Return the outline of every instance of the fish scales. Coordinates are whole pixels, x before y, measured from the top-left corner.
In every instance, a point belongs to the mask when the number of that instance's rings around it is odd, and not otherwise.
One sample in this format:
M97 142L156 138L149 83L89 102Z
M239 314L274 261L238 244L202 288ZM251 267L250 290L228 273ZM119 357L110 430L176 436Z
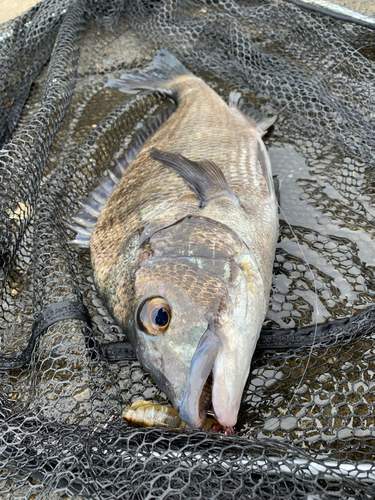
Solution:
M95 229L91 244L92 261L95 269L109 269L119 253L127 237L142 229L151 220L175 221L191 214L203 215L190 188L179 175L151 159L149 153L155 147L178 152L188 158L197 160L203 158L216 161L224 173L229 184L250 217L245 222L247 228L243 230L243 221L234 214L232 220L227 216L223 219L223 214L214 207L208 207L204 215L228 225L240 228L241 233L246 233L247 239L253 242L255 252L259 254L260 267L273 265L273 253L268 250L269 246L268 241L275 231L270 215L274 210L273 206L268 207L267 201L269 196L262 181L263 177L256 154L256 144L257 138L250 135L249 125L239 113L234 113L220 97L201 80L195 77L183 77L182 81L175 84L178 92L178 109L144 146L130 166L126 174L104 208Z
M274 256L278 231L277 201L272 185L269 161L261 137L273 120L265 120L261 126L238 109L238 94L231 94L229 107L207 84L187 70L170 54L164 51L157 54L154 60L154 71L137 75L125 75L111 85L122 90L153 89L172 94L177 102L177 109L167 120L141 147L102 209L90 240L91 257L96 287L108 309L126 333L143 365L166 393L184 421L193 426L201 427L211 401L220 424L229 429L235 424L243 390L249 372L251 359L268 306Z

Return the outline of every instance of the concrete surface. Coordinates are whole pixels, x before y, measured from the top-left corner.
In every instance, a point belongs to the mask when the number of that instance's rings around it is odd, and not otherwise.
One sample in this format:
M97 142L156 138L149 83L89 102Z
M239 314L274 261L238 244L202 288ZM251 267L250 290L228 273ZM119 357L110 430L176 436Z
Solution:
M367 14L373 16L375 16L375 0L336 0L335 4L336 3L338 3L344 6L362 13Z
M39 0L0 0L0 24L13 18L16 17L33 6L38 3Z
M31 7L38 3L38 0L0 0L0 24L19 15L23 12L27 10ZM336 3L339 3L347 7L369 15L375 15L375 0L336 0Z

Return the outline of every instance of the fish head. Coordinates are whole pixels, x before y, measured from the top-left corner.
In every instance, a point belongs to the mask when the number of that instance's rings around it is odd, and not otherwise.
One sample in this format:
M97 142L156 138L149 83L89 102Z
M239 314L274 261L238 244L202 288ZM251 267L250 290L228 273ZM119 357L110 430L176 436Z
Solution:
M134 337L132 341L140 361L179 412L182 420L193 427L202 428L211 402L219 423L225 427L232 427L236 422L244 388L249 372L252 357L264 317L264 293L258 270L254 264L243 260L214 263L209 259L181 259L167 258L146 261L136 272L135 282Z

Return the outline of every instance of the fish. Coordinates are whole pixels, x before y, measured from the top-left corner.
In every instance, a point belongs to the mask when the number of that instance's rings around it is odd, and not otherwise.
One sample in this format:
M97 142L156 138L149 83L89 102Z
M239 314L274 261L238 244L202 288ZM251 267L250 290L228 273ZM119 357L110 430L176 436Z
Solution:
M123 412L122 417L125 422L132 426L136 427L140 426L145 427L158 427L176 429L187 429L191 427L181 420L177 411L175 408L169 406L151 403L144 400L136 400L128 409ZM231 434L234 432L228 431L221 426L216 419L207 416L201 429L211 432L220 432Z
M78 234L72 244L90 248L94 281L101 299L132 345L141 364L167 396L183 421L191 427L202 428L209 408L213 411L220 425L229 430L235 426L254 351L268 307L278 230L278 206L269 157L262 138L277 117L263 117L243 109L239 91L231 91L228 104L200 78L194 75L169 51L162 49L157 52L149 68L134 74L128 73L106 84L125 93L160 91L175 101L177 109L157 117L138 134L134 147L103 177L67 225Z

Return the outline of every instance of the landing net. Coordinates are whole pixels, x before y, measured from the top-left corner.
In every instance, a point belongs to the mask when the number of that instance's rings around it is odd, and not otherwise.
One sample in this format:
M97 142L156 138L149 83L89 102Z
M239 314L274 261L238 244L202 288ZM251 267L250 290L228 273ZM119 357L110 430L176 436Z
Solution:
M0 349L1 355L23 351L29 340L34 322L49 306L67 301L86 305L91 319L67 319L55 322L37 341L29 362L17 370L0 369L0 499L88 498L115 499L189 498L322 499L374 498L375 468L375 339L374 335L375 269L375 125L375 38L372 30L302 10L286 1L178 0L155 1L45 0L18 18L0 26L0 222ZM97 346L127 340L97 296L92 276L89 250L75 249L66 244L75 236L62 222L79 209L78 201L98 184L98 178L131 146L138 126L172 103L158 93L127 96L104 86L109 79L147 65L159 47L166 47L226 100L231 90L241 91L245 104L270 116L277 113L279 118L265 140L281 189L280 238L277 250L270 307L264 327L281 331L319 325L360 314L360 320L330 340L296 348L256 351L234 436L192 431L132 428L121 421L121 413L137 398L168 405L166 398L136 361L106 362Z

